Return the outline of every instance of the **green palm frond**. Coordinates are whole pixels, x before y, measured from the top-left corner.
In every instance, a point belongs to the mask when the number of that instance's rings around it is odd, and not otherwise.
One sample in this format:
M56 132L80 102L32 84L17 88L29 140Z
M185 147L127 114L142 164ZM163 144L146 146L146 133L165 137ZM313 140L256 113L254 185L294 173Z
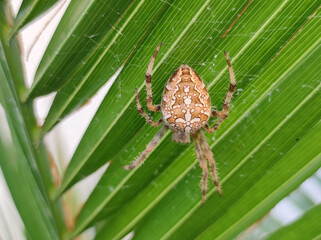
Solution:
M40 204L33 211L40 213L48 210L51 217L43 222L51 238L74 238L90 227L96 227L96 239L120 239L132 231L134 239L233 239L265 215L280 201L321 167L321 77L321 13L320 2L316 0L300 1L212 1L208 0L192 1L175 0L163 1L156 0L116 1L71 1L48 46L39 66L32 86L27 90L23 83L24 78L2 64L3 79L1 104L6 111L8 122L20 148L42 153L31 157L23 151L24 163L37 173L29 176L36 182L43 182L34 189L35 198L42 197L45 204ZM172 142L170 133L165 135L159 145L140 168L126 171L122 168L140 154L158 130L146 124L136 110L134 90L137 86L141 100L146 98L144 76L151 56L159 42L164 43L155 61L152 79L154 102L158 104L165 84L173 71L182 64L187 64L197 71L207 85L214 108L221 110L229 84L229 74L223 52L229 53L237 81L237 89L232 101L229 116L219 130L213 134L205 134L217 161L224 195L219 196L213 186L209 184L207 201L202 206L200 188L201 170L198 166L193 144L183 145ZM117 76L85 132L64 173L61 186L55 188L50 181L45 179L47 169L40 165L40 158L49 161L44 149L42 138L62 120L87 102L118 70ZM61 197L77 183L97 170L108 162L110 163L103 175L77 215L74 229L67 233L59 214ZM34 98L57 91L43 127L24 127L26 112L11 114L16 109L33 103ZM5 45L10 41L17 41L16 37L9 39L14 28L18 31L24 24L17 20L17 25L12 26L1 24L1 34L2 52L13 47ZM24 215L18 204L19 195L12 194L29 234L35 230L25 223L33 220ZM10 165L1 160L1 166L9 186L17 187L6 172ZM48 7L35 4L29 16L25 16L26 21L44 10ZM12 58L21 61L18 53L14 55L2 54L3 64ZM311 227L311 236L319 236L321 231ZM314 208L311 215L307 212L306 224L314 218ZM8 93L17 106L7 105ZM281 236L286 229L296 229L290 226L270 237ZM161 114L153 112L152 117L157 120ZM13 124L16 118L22 119L18 124ZM1 16L6 19L6 13L4 9ZM2 149L7 148L2 138ZM3 2L1 7L6 8L8 3ZM33 108L27 113L33 115Z

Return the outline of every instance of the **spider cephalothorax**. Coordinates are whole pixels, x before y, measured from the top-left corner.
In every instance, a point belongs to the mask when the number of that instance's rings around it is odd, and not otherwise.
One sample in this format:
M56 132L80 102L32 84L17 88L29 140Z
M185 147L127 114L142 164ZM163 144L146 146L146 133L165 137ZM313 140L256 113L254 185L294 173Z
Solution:
M224 52L228 64L231 82L229 91L227 93L222 111L211 110L211 103L209 94L204 83L194 70L187 65L183 65L174 72L168 81L163 92L161 105L153 105L152 101L151 80L151 74L154 61L157 54L162 44L159 44L151 60L148 68L146 74L147 102L147 106L150 111L161 111L163 117L155 123L143 110L138 97L137 89L135 89L136 101L138 110L148 123L155 127L165 124L150 142L138 158L129 165L124 167L127 171L137 166L148 157L149 153L155 148L169 128L173 133L173 140L182 143L189 143L191 136L194 141L195 148L200 165L203 171L202 182L202 201L205 202L206 197L207 179L208 175L207 160L209 163L211 176L216 187L219 193L222 194L220 185L218 179L215 163L212 152L201 129L203 127L207 132L211 133L218 129L218 128L228 115L229 104L236 85L234 74L226 52ZM211 116L219 118L213 128L210 128L207 122Z

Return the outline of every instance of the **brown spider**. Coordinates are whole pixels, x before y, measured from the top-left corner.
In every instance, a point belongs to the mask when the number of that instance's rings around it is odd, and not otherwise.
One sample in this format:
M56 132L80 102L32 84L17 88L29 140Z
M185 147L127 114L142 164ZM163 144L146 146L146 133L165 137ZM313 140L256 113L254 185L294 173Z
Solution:
M212 152L201 128L203 127L207 132L211 133L218 129L222 122L227 118L229 106L236 84L235 77L227 53L224 52L229 69L231 85L226 96L222 111L211 110L211 104L210 97L205 85L201 79L193 69L186 65L182 65L172 74L167 83L163 92L161 105L152 105L151 75L154 61L162 43L160 43L150 61L146 74L147 102L147 106L150 111L158 112L161 111L162 116L156 123L143 110L138 97L137 89L135 89L137 108L139 112L151 126L157 127L164 123L165 124L148 144L146 148L137 159L123 168L129 170L134 168L144 161L157 145L168 130L169 128L173 133L173 141L181 143L190 143L190 136L194 140L195 148L199 162L203 172L201 183L202 185L202 202L204 203L206 199L206 195L208 171L206 159L208 160L213 181L220 195L222 195L222 193L217 174L216 167ZM207 122L211 116L219 118L217 123L211 129Z

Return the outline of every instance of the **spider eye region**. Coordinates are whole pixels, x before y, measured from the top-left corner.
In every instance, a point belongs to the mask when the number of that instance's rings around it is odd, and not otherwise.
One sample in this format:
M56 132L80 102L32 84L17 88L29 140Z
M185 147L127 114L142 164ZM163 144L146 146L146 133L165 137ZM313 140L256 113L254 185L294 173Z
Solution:
M184 132L188 134L196 131L206 124L211 114L211 104L209 94L204 83L193 69L186 65L182 65L171 76L166 85L163 93L161 106L163 119L165 122L172 130L176 130Z

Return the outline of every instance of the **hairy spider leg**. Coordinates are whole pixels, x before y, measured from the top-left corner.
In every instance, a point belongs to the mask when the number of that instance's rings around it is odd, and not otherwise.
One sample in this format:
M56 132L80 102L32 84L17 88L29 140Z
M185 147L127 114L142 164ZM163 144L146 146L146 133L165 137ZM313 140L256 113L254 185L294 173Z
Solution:
M222 192L218 177L216 166L212 151L211 150L205 137L203 132L201 130L192 135L192 137L195 143L195 147L196 151L200 164L201 167L203 171L202 186L202 202L204 203L206 199L207 176L208 174L206 158L208 160L210 168L211 171L210 171L213 182L217 189L217 190L221 196Z
M220 111L212 110L212 115L213 117L217 117L219 118L217 122L213 127L214 128L210 128L208 124L205 125L204 128L207 132L211 133L217 130L219 127L224 121L228 116L228 112L230 104L234 91L236 87L236 82L234 73L228 56L226 52L224 50L225 57L228 65L230 77L230 85L228 93L226 95L225 100L222 111Z
M208 160L211 172L211 174L213 182L217 189L219 194L222 195L222 192L220 184L218 178L217 170L215 161L213 153L207 141L203 132L201 130L200 132L201 137L200 140L200 144L203 148L202 150L205 154L207 160Z
M146 81L147 99L147 106L150 111L152 111L156 112L161 111L161 106L159 105L153 105L152 95L151 80L151 76L154 62L157 54L162 44L163 43L160 43L157 48L155 52L150 61L145 77Z
M206 200L207 183L208 173L208 169L206 160L204 152L203 153L201 145L200 140L200 131L192 135L192 137L194 141L195 150L202 170L201 190L202 192L202 203L204 204Z
M162 118L160 119L156 122L154 122L150 116L143 110L140 102L139 99L137 88L135 88L135 92L136 102L137 108L140 114L146 119L147 123L149 123L151 126L158 127L162 124L163 124L163 122Z
M166 133L169 128L165 125L164 125L153 138L148 144L146 148L137 159L133 161L130 165L124 166L122 167L126 170L129 170L134 168L141 164L149 155L155 148L158 145L162 138Z

